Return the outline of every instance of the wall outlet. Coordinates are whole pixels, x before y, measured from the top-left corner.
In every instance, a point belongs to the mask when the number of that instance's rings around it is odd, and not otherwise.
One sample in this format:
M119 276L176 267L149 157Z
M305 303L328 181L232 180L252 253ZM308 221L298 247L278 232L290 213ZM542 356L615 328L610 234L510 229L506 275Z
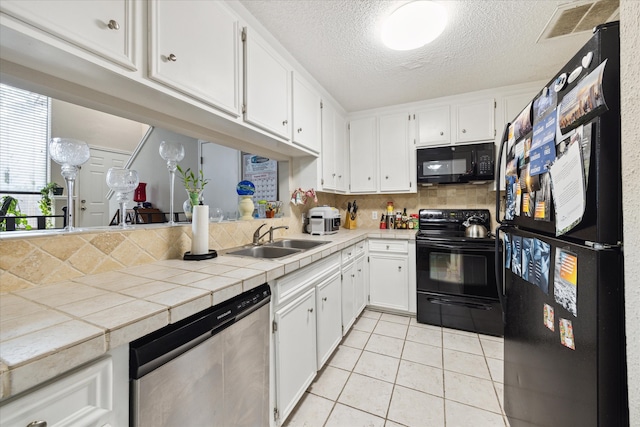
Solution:
M376 220L378 219L378 215L377 211L373 210L375 211L372 211L372 220Z

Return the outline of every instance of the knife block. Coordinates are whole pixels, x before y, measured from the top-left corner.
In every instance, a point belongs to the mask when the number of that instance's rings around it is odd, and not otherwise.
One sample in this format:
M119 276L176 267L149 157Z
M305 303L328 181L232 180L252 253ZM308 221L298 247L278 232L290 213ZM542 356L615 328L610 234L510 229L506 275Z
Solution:
M344 228L349 229L356 229L357 227L357 220L355 219L351 220L351 215L348 213L347 213L344 225Z

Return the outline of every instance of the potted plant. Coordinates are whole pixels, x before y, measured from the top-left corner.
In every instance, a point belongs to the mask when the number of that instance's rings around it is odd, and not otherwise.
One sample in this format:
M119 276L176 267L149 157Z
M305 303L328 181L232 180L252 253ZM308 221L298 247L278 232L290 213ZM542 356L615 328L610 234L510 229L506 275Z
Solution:
M17 229L31 230L32 227L29 225L27 220L24 216L19 207L18 200L8 195L1 198L0 200L0 204L2 207L0 212L1 216L15 216L15 225ZM0 231L6 231L6 220L0 220Z
M193 207L200 203L201 194L205 186L210 181L204 178L202 170L195 174L190 168L183 170L178 164L177 169L179 173L186 191L188 192L189 198L183 206L186 215L189 218Z
M51 195L61 195L63 188L54 182L49 182L40 190L41 196L38 206L43 216L48 216L52 215L52 204ZM46 228L51 228L53 224L52 223L51 219L47 219L46 224Z

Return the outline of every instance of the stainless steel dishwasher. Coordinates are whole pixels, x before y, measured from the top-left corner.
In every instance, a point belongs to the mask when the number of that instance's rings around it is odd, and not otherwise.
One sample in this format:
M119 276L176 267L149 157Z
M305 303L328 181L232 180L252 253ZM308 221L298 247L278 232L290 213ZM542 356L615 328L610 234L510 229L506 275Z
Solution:
M268 426L269 382L269 304L271 293L268 285L264 284L232 299L134 341L130 345L131 423L133 427L217 426L223 427L238 426Z

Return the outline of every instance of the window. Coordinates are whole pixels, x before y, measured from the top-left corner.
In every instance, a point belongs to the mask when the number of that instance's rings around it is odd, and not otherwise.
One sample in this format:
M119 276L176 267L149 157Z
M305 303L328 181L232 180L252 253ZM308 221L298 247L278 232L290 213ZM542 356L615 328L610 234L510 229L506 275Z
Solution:
M41 215L38 205L40 198L40 189L44 187L48 181L48 160L47 143L49 139L49 123L50 101L48 97L2 84L0 84L0 197L10 195L19 201L20 211L26 215ZM35 218L31 226L35 225Z

